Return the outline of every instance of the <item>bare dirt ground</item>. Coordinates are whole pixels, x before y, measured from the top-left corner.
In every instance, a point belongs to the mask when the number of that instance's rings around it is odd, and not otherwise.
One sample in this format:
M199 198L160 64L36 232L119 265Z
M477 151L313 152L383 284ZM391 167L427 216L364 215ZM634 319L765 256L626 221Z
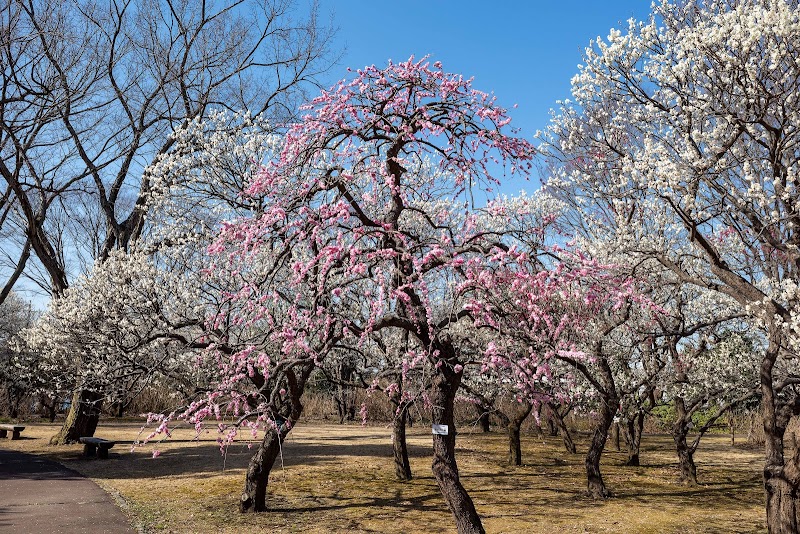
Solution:
M298 425L285 444L270 481L269 513L242 516L236 509L250 452L246 443L236 443L222 456L213 430L195 440L194 430L176 430L167 442L130 449L140 430L137 423L102 422L96 436L128 442L116 444L108 461L81 459L81 446L50 447L46 440L58 430L56 425L29 425L20 441L0 440L0 447L47 455L93 479L118 499L126 513L143 532L206 533L296 532L311 533L454 532L453 522L430 471L431 443L428 427L416 427L408 431L414 481L395 481L391 456L391 428L380 426L337 425L314 422ZM523 437L523 467L505 466L507 443L503 432L482 433L474 428L461 428L458 440L458 459L463 483L472 496L488 533L612 532L617 533L748 533L765 531L760 451L731 447L728 436L705 437L697 456L700 487L689 488L676 484L676 461L669 436L644 436L641 467L624 467L625 454L611 450L604 455L603 469L606 483L616 496L604 503L586 499L583 465L584 440L578 438L579 455L569 455L559 439L530 434ZM153 458L154 448L161 454Z

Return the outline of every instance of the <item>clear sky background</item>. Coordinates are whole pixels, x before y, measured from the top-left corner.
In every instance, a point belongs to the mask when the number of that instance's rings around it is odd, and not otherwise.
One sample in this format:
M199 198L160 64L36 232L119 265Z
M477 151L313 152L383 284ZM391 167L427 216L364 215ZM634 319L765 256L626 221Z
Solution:
M445 70L475 78L474 88L497 94L499 104L509 109L516 103L519 107L511 111L512 125L522 128L522 135L529 138L548 124L549 110L556 107L556 101L570 97L570 81L590 40L600 36L605 39L611 28L627 27L628 18L646 19L650 12L650 0L426 0L320 0L321 16L333 16L333 22L339 29L334 47L345 47L340 65L331 69L329 85L346 76L345 67L356 69L368 65L382 66L390 59L400 61L429 54L433 60L442 61Z
M523 136L531 140L537 130L545 128L557 101L570 97L570 80L576 73L584 51L592 38L607 36L611 28L625 27L628 18L646 19L650 11L650 0L319 0L321 23L331 22L338 30L331 48L342 57L322 81L327 87L348 76L347 67L357 69L372 64L383 66L388 60L405 61L412 55L418 58L429 54L432 61L442 61L445 70L475 78L474 88L497 94L499 104L510 109L516 103L517 109L511 109L512 125L521 128ZM522 189L532 191L538 187L538 181L525 182L519 181L502 186L500 191L511 195ZM36 297L35 307L44 308L45 297Z

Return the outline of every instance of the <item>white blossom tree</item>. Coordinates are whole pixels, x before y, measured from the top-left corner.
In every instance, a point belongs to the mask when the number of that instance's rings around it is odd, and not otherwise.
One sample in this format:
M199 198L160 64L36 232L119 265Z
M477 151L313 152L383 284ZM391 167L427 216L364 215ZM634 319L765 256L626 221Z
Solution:
M206 270L210 261L207 251L222 220L252 213L260 207L257 197L242 199L243 181L275 149L279 140L262 118L242 114L214 113L206 121L194 120L172 136L173 151L159 158L149 171L152 185L145 204L150 217L140 237L125 251L115 251L53 301L35 326L24 332L24 349L35 357L27 372L37 375L44 391L58 392L81 391L91 417L64 425L71 432L63 437L69 442L93 433L103 401L133 398L144 386L159 378L170 381L177 396L173 401L176 405L209 379L199 380L193 352L209 345L202 338L208 318L218 312L220 293L230 281L210 277Z
M643 258L651 258L672 271L681 281L726 294L766 332L767 345L759 366L766 441L765 484L769 532L797 532L798 459L785 454L783 435L789 419L800 407L794 388L796 376L775 377L776 363L797 353L797 270L800 259L798 244L798 149L800 117L797 52L800 47L799 6L787 1L725 0L707 2L661 2L649 22L630 21L626 34L613 29L606 40L598 39L586 52L585 63L573 81L574 104L566 103L550 130L551 152L560 163L553 186L566 188L582 206L604 205L607 221L630 222L617 228L641 227L646 218L668 232L660 236L683 246L654 248L652 239L632 248Z
M33 385L27 378L23 370L14 365L16 350L14 346L14 340L19 333L34 322L36 314L30 302L26 302L22 297L14 292L10 292L6 300L0 300L0 403L0 409L8 416L14 418L18 417L20 404L24 398L28 397L35 393Z

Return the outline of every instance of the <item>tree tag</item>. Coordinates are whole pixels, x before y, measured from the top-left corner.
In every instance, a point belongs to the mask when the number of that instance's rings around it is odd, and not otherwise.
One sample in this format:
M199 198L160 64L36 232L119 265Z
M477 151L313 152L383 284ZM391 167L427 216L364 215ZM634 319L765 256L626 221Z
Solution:
M442 424L433 424L432 427L432 434L435 435L448 435L449 433L449 429L448 425Z

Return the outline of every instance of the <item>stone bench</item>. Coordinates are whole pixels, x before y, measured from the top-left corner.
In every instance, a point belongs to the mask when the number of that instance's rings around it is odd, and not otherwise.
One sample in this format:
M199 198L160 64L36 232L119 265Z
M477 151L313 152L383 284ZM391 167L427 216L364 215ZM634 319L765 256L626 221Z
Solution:
M0 438L6 438L9 430L12 432L11 440L16 440L21 439L20 434L25 428L25 426L16 425L8 424L0 424Z
M108 459L109 455L108 452L117 442L95 437L80 437L78 441L84 445L84 456L89 457L97 457L101 459Z

